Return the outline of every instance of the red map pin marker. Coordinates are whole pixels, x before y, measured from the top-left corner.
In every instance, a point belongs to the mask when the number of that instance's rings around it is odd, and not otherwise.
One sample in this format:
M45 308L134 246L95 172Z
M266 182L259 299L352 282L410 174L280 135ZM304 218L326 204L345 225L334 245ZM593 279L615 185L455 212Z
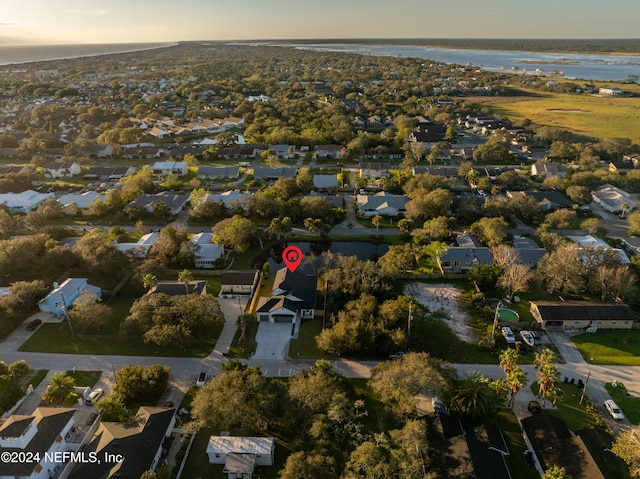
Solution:
M303 254L300 248L296 246L289 246L284 249L282 254L282 258L287 267L292 274L297 269L301 262L303 258Z

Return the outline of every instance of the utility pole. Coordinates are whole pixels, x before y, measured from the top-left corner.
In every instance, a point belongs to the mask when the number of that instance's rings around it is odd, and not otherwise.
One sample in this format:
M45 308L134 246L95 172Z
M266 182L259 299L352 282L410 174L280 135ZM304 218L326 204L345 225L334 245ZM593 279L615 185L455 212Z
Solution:
M409 352L410 348L410 337L411 331L412 311L412 303L410 300L409 304L408 321L407 335L406 348L405 347L406 352Z
M582 404L583 400L585 396L586 391L588 382L589 382L590 376L590 372L589 370L587 378L583 387L582 393L579 404Z
M72 338L75 338L75 335L72 326L70 318L68 314L66 301L65 300L64 295L61 291L62 307L62 309L68 323Z

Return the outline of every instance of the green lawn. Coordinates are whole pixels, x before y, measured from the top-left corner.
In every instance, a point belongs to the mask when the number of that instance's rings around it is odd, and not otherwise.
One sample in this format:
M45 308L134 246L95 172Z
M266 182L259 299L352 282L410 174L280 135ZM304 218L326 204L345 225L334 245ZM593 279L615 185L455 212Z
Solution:
M577 431L603 425L603 421L599 413L590 411L588 405L591 403L587 396L580 405L580 399L583 391L571 383L558 382L557 385L562 392L562 396L557 403L557 410L546 409L546 412L564 420L570 430ZM538 391L538 383L534 382L530 389L537 395Z
M612 383L606 383L605 388L611 397L622 410L625 415L633 425L638 425L640 422L640 398L630 396L622 383L618 383L616 387L613 387Z
M48 374L49 370L45 369L40 369L32 372L33 375L29 378L27 379L26 384L30 384L32 385L34 389L38 387L39 384L43 381L47 374Z
M323 321L319 319L303 321L301 325L298 339L292 339L290 343L289 356L293 359L335 359L334 357L321 350L316 346L315 337L322 331Z
M635 366L640 365L640 330L599 330L595 333L585 333L571 337L572 340L586 361L592 364L621 365Z
M239 342L241 332L239 328L237 329L232 343L229 350L229 356L233 358L248 358L255 353L257 345L255 338L257 333L258 323L256 320L250 320L247 324L244 341L243 342Z
M205 357L211 352L222 329L222 325L217 325L215 335L208 341L199 343L190 349L172 348L160 348L154 345L128 341L124 340L117 335L109 334L78 334L72 339L67 323L48 323L42 325L18 350L26 352L44 352L62 354L120 355L168 357Z
M93 388L100 378L102 374L102 371L79 371L67 370L66 375L73 377L75 381L76 386L85 387L89 387Z
M4 313L0 317L0 340L4 340L8 336L18 327L20 327L24 320L28 317L30 313L20 314L13 314L11 315Z

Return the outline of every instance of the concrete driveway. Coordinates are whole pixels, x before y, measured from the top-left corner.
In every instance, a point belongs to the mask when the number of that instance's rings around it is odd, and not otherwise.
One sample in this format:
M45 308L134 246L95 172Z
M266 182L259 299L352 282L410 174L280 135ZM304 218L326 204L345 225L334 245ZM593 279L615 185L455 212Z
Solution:
M257 347L252 359L284 359L288 356L289 343L292 337L292 331L293 325L290 323L279 323L259 322L258 329L256 336Z

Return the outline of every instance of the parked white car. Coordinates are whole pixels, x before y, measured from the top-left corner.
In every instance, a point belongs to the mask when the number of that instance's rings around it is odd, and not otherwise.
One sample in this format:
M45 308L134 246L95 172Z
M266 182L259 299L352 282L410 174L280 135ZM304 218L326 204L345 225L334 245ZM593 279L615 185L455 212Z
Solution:
M513 332L510 327L502 327L501 331L506 340L506 342L510 344L514 344L516 340L515 341L515 336Z
M605 407L613 419L619 420L623 420L624 419L624 415L617 405L613 400L606 400L604 403Z

